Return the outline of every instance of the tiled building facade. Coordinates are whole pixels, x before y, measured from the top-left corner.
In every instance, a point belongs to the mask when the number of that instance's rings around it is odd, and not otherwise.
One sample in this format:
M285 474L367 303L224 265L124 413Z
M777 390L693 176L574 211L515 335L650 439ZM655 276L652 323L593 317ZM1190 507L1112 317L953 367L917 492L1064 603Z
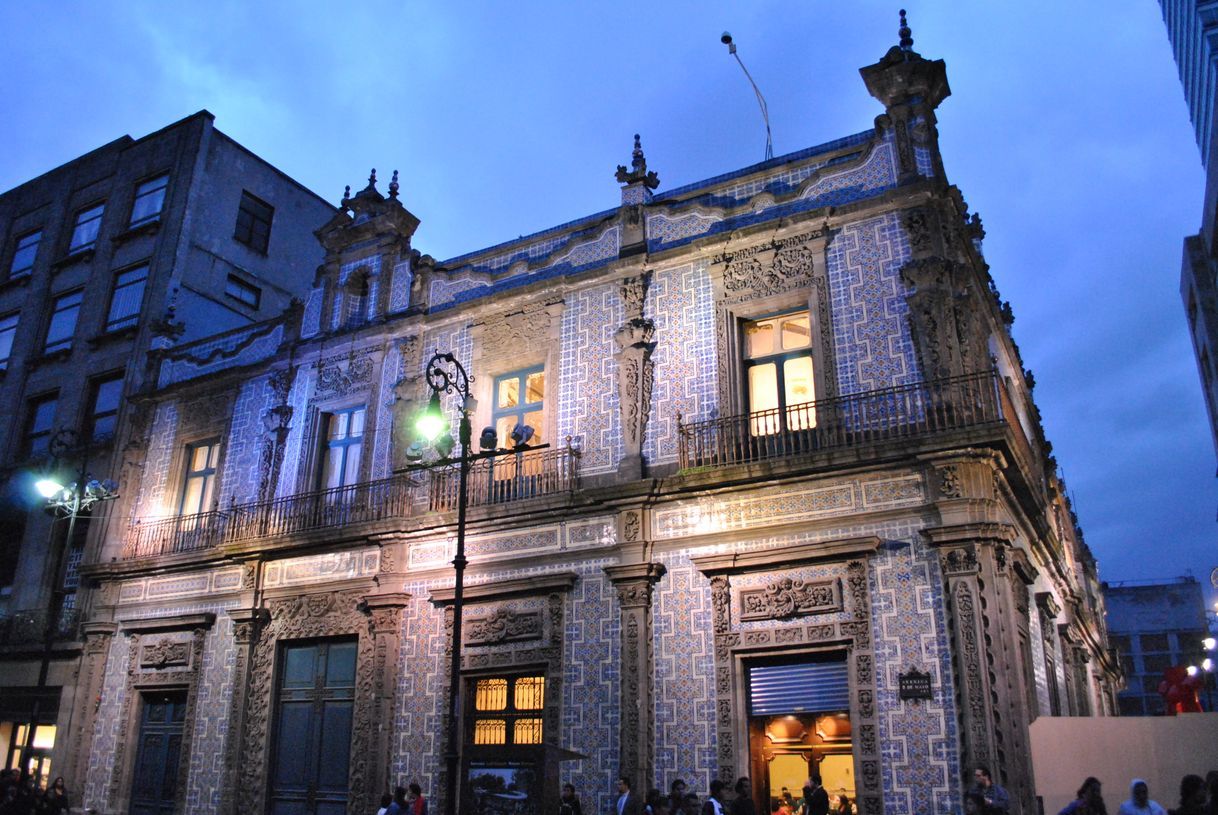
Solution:
M82 469L95 479L119 478L129 453L117 439L131 396L154 385L155 373L149 363L160 347L245 328L276 316L307 293L324 254L311 233L333 215L335 208L218 130L210 113L202 111L138 139L126 135L0 195L0 766L31 768L46 781L63 771L61 739L71 728L75 674L80 656L78 570L89 537L99 538L106 524L119 520L104 501L82 514L69 541L64 517L50 518L32 485L38 477L51 476L66 484L77 480Z
M949 93L944 66L900 45L861 73L884 110L872 130L660 195L637 140L631 166L618 168L621 206L535 235L441 263L411 248L418 221L399 201L396 178L382 196L373 177L318 234L327 258L303 309L216 341L180 345L163 355L157 390L134 407L128 444L139 456L115 513L124 518L85 568L93 591L76 723L85 806L120 813L162 794L192 812L366 812L389 786L416 780L442 806L456 522L453 466L411 464L412 420L429 401L425 370L434 351L451 352L472 377L474 428L530 424L543 448L477 461L470 475L463 624L460 792L462 812L555 812L558 783L573 782L590 811L607 811L619 772L643 789L683 779L704 795L709 778L751 775L760 807L819 771L833 795L847 794L864 813L956 812L966 766L982 762L1018 792L1017 812L1033 812L1027 724L1038 715L1111 715L1119 670L1107 650L1096 571L1048 457L1030 392L980 249L981 226L942 174L933 111ZM203 489L217 495L216 510L183 515L182 497ZM181 746L171 761L157 747L167 734ZM447 393L442 404L456 427L459 402Z

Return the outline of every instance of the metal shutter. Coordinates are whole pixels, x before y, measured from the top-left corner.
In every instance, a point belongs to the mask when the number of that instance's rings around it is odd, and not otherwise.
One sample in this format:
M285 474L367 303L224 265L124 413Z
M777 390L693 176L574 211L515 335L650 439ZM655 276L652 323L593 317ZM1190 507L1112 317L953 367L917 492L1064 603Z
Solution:
M778 665L749 666L748 670L750 715L775 715L793 713L846 711L849 707L849 687L847 667L844 661L808 662Z

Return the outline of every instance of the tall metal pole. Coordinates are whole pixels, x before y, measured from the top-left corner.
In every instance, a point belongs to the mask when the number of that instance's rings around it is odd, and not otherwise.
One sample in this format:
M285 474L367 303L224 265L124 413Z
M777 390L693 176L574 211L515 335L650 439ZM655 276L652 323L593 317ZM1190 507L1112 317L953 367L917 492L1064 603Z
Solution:
M737 53L737 49L730 33L724 32L720 41L729 47L729 52L737 61L755 93L763 118L767 135L766 139L765 160L773 159L773 152L770 123L768 115L768 106L760 90Z

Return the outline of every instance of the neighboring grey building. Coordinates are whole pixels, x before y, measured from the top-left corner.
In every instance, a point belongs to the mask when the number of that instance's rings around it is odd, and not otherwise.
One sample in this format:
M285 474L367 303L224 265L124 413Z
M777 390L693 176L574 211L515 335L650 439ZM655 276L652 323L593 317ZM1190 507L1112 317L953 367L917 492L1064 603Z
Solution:
M1216 284L1215 221L1218 216L1218 181L1215 177L1216 164L1213 160L1215 97L1218 92L1218 55L1214 52L1218 38L1218 3L1213 0L1159 0L1178 68L1206 177L1202 222L1199 233L1185 239L1180 286L1198 366L1215 445L1218 450L1218 299L1218 288Z
M282 314L292 301L308 292L323 254L312 232L334 215L335 208L213 127L213 114L202 111L140 139L124 136L0 195L0 687L0 762L13 767L20 759L23 726L37 709L36 763L46 761L57 720L62 724L69 705L60 705L60 686L69 685L77 662L77 567L85 551L90 527L104 527L105 513L81 520L69 545L65 525L38 509L32 482L51 467L61 474L78 472L84 456L95 478L119 478L120 460L131 456L111 444L129 414L129 397L144 388L156 348L230 331ZM44 660L48 618L56 644L52 659Z
M1121 715L1164 715L1164 703L1157 690L1167 667L1197 664L1204 658L1203 639L1208 636L1206 608L1201 584L1190 576L1161 581L1122 581L1105 584L1109 644L1118 651L1126 679L1126 688L1117 695Z

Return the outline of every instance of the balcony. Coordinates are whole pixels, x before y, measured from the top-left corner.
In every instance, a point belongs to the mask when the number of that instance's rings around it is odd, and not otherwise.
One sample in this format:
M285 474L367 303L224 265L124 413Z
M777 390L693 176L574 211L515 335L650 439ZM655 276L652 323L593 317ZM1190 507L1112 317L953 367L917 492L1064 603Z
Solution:
M679 465L682 470L738 465L875 444L913 440L946 432L974 428L1010 426L1015 432L1018 454L1031 460L1030 451L1004 386L994 371L967 375L855 394L776 409L688 424L679 423Z
M379 480L298 494L271 501L234 505L225 510L182 516L136 519L126 533L122 558L127 560L197 552L224 545L369 524L433 512L446 512L457 508L459 469L450 464ZM469 506L503 503L573 491L578 485L579 451L569 446L561 449L536 450L476 461L469 470Z

